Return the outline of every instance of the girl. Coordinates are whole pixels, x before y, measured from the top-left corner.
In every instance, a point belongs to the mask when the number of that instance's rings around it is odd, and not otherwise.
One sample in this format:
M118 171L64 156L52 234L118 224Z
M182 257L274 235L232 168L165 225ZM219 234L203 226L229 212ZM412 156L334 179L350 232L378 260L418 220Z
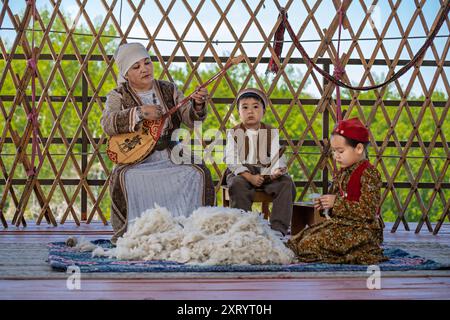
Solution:
M369 132L357 117L349 120L340 121L332 133L331 146L334 158L341 168L334 178L331 194L321 196L315 203L315 209L331 209L330 219L303 230L289 240L287 244L296 254L299 260L303 262L317 262L355 264L375 264L385 260L381 246L383 239L383 232L379 218L381 179L379 172L367 161L367 148L369 141Z

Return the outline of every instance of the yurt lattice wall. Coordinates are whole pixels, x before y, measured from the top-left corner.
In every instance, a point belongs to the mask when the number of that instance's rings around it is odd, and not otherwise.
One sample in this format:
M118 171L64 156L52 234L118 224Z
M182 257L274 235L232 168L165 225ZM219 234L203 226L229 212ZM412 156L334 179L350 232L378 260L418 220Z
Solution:
M77 224L99 219L106 223L109 216L108 178L112 165L105 153L107 136L102 132L99 121L107 92L116 86L117 72L112 55L120 43L138 41L146 45L153 57L156 78L173 81L187 94L225 64L231 56L245 55L244 61L209 88L209 116L202 129L219 129L223 132L237 122L235 96L242 87L255 86L266 92L271 101L265 119L280 130L281 141L287 148L289 171L296 181L299 201L312 192L326 192L331 176L332 165L321 156L336 120L336 103L332 85L306 65L291 40L286 39L277 75L265 75L269 59L274 53L272 41L278 24L278 8L285 7L289 14L289 20L312 59L326 71L331 72L336 61L339 0L307 1L227 1L205 0L190 1L50 0L35 1L36 9L33 20L32 2L2 0L0 7L0 155L0 216L5 227L10 223L20 225L31 219L39 223L44 219L53 226L72 218ZM448 80L450 35L450 21L447 17L434 42L418 65L389 86L368 92L346 90L341 101L348 117L357 116L371 129L370 159L383 176L382 207L384 219L393 222L392 232L400 225L409 230L409 223L417 223L416 233L424 228L436 233L450 212L450 153L449 149L450 123L448 119L450 87ZM350 1L343 24L342 57L346 70L343 81L355 85L369 85L384 81L411 59L430 33L448 0ZM36 175L26 176L32 166L32 138L35 126L44 160L35 159ZM37 58L36 101L33 105L31 94L32 72L26 61L32 57L33 41ZM213 162L209 166L217 185L225 169L223 164ZM35 105L38 114L39 128L26 118ZM206 138L201 149L208 145Z

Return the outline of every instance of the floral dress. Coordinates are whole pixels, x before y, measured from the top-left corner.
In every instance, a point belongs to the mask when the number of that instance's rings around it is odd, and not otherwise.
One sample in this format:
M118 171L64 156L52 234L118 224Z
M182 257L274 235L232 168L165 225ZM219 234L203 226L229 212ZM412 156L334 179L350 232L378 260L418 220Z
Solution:
M333 181L331 193L337 195L329 219L305 229L295 235L288 241L287 246L293 250L301 262L318 262L342 264L375 264L387 260L383 255L381 245L383 241L383 231L378 213L380 203L382 182L378 170L369 164L367 160L362 160L347 168L340 170ZM367 166L358 172L361 177L357 177L359 201L347 199L350 177L363 164Z

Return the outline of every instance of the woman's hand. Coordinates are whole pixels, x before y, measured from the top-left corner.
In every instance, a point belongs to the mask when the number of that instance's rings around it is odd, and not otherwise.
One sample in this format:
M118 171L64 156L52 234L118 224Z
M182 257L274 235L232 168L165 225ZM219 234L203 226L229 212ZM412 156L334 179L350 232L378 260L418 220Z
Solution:
M330 209L333 207L336 197L336 195L332 195L330 194L328 195L323 195L320 197L314 200L314 208L320 210Z
M201 105L202 106L205 103L208 96L208 90L205 88L201 88L191 96L194 101L195 101L196 109L199 110Z
M141 107L142 117L147 120L157 120L161 118L162 116L162 107L158 105L144 105L142 106Z

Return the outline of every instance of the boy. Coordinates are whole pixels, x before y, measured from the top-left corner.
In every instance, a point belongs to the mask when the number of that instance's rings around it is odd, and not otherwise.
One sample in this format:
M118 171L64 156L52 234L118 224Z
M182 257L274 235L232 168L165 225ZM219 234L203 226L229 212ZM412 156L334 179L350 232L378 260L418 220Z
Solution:
M268 103L266 95L258 89L250 88L238 92L237 103L241 123L227 133L226 160L228 168L226 173L226 180L229 190L231 207L251 211L253 197L256 189L261 189L273 197L273 206L271 215L269 219L271 227L276 233L281 238L287 235L292 215L292 206L296 192L294 183L287 173L286 161L284 156L280 157L279 144L277 132L272 127L261 122Z

